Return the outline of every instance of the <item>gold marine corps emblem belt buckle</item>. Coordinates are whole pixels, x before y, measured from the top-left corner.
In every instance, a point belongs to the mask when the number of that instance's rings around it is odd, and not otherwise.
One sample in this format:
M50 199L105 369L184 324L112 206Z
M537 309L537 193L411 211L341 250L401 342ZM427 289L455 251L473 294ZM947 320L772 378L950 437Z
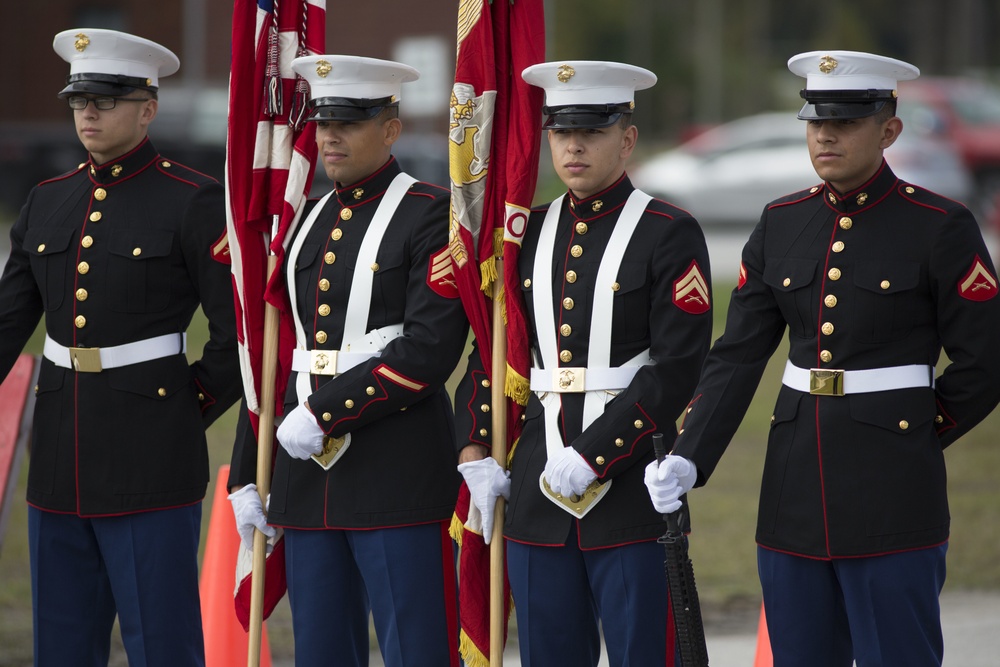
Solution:
M333 376L337 375L338 350L310 350L310 374L315 375Z
M832 396L844 396L844 371L841 369L815 369L810 369L810 388L809 393L813 395Z
M100 348L95 347L91 348L87 348L69 347L69 351L72 368L77 372L97 373L103 371L100 353Z
M554 376L554 385L552 391L559 393L580 393L585 392L586 368L578 367L565 367L556 369Z

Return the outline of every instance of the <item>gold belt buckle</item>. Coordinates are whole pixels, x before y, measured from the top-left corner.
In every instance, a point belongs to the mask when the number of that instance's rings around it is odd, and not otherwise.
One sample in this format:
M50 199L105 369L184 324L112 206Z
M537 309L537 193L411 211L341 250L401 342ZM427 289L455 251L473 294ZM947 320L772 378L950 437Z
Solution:
M612 479L604 482L593 480L580 496L564 496L553 491L543 474L540 478L540 487L547 497L562 509L578 518L583 518L590 510L610 490Z
M96 373L103 371L100 354L100 348L96 347L89 348L69 347L69 351L72 368L78 372Z
M336 438L329 436L324 436L323 441L323 448L321 452L311 457L316 463L325 470L329 470L337 460L338 455L345 446L346 440L346 436Z
M338 350L310 350L310 374L315 375L335 376L337 373Z
M844 396L844 370L840 369L815 369L810 369L810 386L809 393L813 395L834 396Z
M559 393L581 393L585 391L586 368L580 367L555 368L554 374L553 391Z

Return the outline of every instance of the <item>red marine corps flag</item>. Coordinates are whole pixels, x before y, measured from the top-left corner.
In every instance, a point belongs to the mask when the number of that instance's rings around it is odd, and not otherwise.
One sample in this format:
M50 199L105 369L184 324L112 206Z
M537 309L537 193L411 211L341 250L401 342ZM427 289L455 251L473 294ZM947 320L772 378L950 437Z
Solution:
M493 455L506 468L508 444L515 443L520 429L520 416L527 401L530 364L524 308L517 271L517 260L526 226L537 174L540 138L542 90L524 83L519 74L525 67L544 61L544 24L542 0L463 0L459 3L455 84L452 92L449 143L452 198L450 245L460 294L493 387L494 440ZM460 559L461 653L468 666L500 665L510 606L502 555L502 519L495 522L492 555L481 534L481 519L463 483L458 503L453 535L462 548Z
M239 349L245 394L259 442L257 484L263 500L269 487L274 414L282 402L295 339L289 301L279 266L311 185L317 151L313 126L303 123L309 87L292 72L290 64L295 57L325 52L325 0L234 0L226 175L228 236L230 242ZM260 612L263 601L264 536L258 533L255 539L253 601L248 611L246 591L242 582L236 593L236 608L245 627L250 623L251 650L259 654ZM269 607L285 592L268 585ZM281 555L280 544L272 554Z

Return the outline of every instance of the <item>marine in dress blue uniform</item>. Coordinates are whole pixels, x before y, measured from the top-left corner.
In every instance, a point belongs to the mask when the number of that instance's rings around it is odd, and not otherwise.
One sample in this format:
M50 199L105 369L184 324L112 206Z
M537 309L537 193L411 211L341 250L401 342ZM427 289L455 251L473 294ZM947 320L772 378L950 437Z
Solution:
M638 132L630 122L635 90L653 86L656 76L641 68L617 63L573 61L538 64L524 71L525 81L546 88L545 122L556 171L569 188L562 198L532 211L519 262L534 361L523 431L511 457L509 499L504 534L523 665L597 665L601 623L611 665L673 665L674 653L662 548L656 541L665 531L662 517L652 506L642 482L644 468L653 458L651 435L662 431L672 442L675 421L688 401L709 346L712 327L709 258L700 225L687 212L635 190L624 169ZM498 477L479 471L496 465L490 457L482 460L489 442L489 390L477 351L472 352L466 377L455 395L462 470L473 498L490 495L478 487L479 478L494 483Z
M896 81L919 75L913 65L871 54L835 51L803 53L789 60L789 69L807 79L800 119L806 120L810 154L822 184L769 203L745 247L724 333L710 353L673 454L647 477L652 495L668 500L709 478L741 420L767 362L787 328L789 336L788 359L771 424L760 496L757 531L759 569L775 667L806 664L826 666L941 665L943 650L937 597L944 582L949 521L944 450L989 414L1000 398L995 378L1000 369L995 336L1000 320L996 273L974 217L964 206L897 178L881 155L903 128L895 113ZM935 380L935 369L943 348L951 362Z
M67 85L59 94L73 108L77 131L90 156L75 170L34 187L11 232L11 255L0 280L0 376L6 375L44 313L46 339L39 373L27 491L36 665L107 665L112 625L117 614L130 665L204 664L197 570L201 507L209 476L205 429L239 397L240 384L222 187L212 179L160 155L145 134L155 114L159 78L178 70L177 57L164 47L135 36L108 30L78 29L57 34L52 46L71 65ZM185 331L199 305L208 317L211 333L199 361L189 364L185 355Z
M326 664L334 655L338 665L367 664L369 609L386 665L458 665L457 595L453 553L448 530L458 491L453 409L444 385L464 349L468 327L458 294L448 249L449 190L407 177L389 151L399 132L398 107L402 83L418 77L415 69L398 63L353 56L325 55L296 59L292 67L311 83L310 121L316 123L320 157L335 189L305 214L290 245L286 274L294 308L298 341L275 462L267 521L284 529L287 580L293 620L297 665ZM245 492L255 477L256 442L244 419L234 451L229 484ZM326 468L311 458L327 442Z

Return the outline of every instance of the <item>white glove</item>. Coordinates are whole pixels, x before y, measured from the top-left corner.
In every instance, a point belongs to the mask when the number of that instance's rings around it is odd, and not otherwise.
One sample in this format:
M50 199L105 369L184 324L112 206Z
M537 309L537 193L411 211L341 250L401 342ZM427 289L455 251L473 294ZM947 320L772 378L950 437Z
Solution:
M253 549L254 532L255 528L268 537L273 537L276 533L276 529L268 525L258 492L255 484L249 484L227 496L232 505L237 529L243 544L249 551Z
M482 516L483 537L486 544L490 543L494 519L494 512L497 498L501 496L509 500L511 483L509 471L504 470L491 456L483 459L468 462L458 465L458 470L463 476L469 489L472 501Z
M697 481L697 467L689 460L681 456L667 455L662 462L652 461L645 469L644 481L649 492L654 508L662 514L668 514L676 511L682 507L680 497L689 491Z
M598 476L580 454L571 445L563 448L556 454L547 460L543 475L552 491L565 497L580 496Z
M322 451L324 432L319 426L315 417L310 410L303 405L299 405L286 415L276 433L279 443L293 459L307 460L313 455L318 454Z

